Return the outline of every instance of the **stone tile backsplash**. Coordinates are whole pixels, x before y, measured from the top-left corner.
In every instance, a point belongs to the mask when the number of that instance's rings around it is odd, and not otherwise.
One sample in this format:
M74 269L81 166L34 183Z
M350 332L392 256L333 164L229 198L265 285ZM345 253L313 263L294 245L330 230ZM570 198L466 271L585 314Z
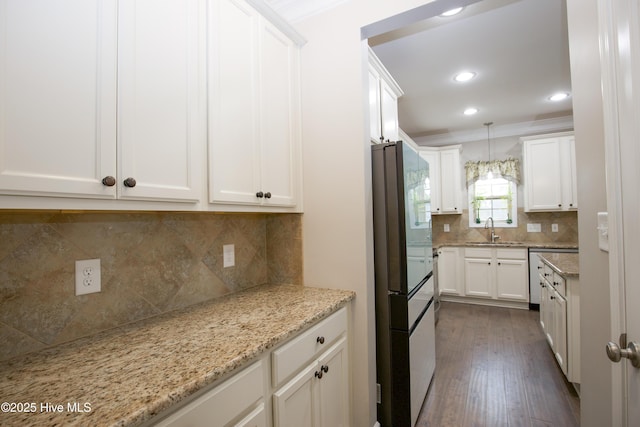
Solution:
M512 228L496 228L496 234L500 237L500 241L512 241L530 243L545 243L578 244L578 227L577 212L525 212L522 208L518 208L518 227ZM469 228L468 209L461 214L455 215L436 215L432 216L433 238L434 245L451 244L463 244L467 242L484 242L489 241L489 232L484 228ZM541 232L527 232L527 223L534 223L541 224ZM552 224L558 224L558 232L551 232ZM444 224L450 224L450 232L444 232Z
M48 346L95 334L100 331L201 302L250 287L270 283L302 284L302 243L300 214L136 213L106 213L13 212L0 214L0 343L0 361ZM75 260L101 258L102 292L75 297ZM235 267L222 268L222 248L224 244L235 244Z

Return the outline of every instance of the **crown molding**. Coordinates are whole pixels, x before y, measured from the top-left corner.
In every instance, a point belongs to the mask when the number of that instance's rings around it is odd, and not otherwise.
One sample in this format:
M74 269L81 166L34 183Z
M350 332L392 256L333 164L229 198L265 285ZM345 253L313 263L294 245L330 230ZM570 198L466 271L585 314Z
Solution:
M537 120L501 125L493 125L491 132L491 138L517 137L573 130L573 116L565 116L561 117ZM423 146L439 146L464 143L486 139L487 133L486 128L452 132L426 136L416 136L412 137L416 144Z

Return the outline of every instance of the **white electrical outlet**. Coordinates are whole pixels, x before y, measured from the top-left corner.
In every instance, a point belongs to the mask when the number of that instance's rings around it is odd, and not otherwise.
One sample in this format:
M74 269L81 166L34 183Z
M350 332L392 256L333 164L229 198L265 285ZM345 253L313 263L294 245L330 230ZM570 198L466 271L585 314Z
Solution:
M75 264L75 274L76 296L81 295L100 292L101 290L101 282L100 259L92 259L88 260L77 260Z
M527 232L541 232L541 224L539 223L528 223L527 226Z
M450 224L444 224L444 232L450 232Z
M554 232L558 232L558 224L552 224L551 227L551 231Z
M234 246L233 244L229 244L227 245L223 245L223 268L231 267L235 265L235 259Z

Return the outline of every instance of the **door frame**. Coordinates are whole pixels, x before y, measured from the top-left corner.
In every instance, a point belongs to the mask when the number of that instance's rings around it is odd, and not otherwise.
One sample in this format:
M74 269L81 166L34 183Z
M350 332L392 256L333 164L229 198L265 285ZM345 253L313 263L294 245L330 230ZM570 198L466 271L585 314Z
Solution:
M637 34L640 29L630 16L629 9L630 5L629 0L621 0L613 2L609 0L598 0L598 7L600 54L602 81L605 148L607 205L608 213L610 311L611 315L611 339L616 342L621 333L626 332L626 298L623 205L621 161L622 140L624 136L624 116L633 110L628 104L629 99L624 96L624 81L632 77L631 57L619 43L632 34ZM612 409L612 426L628 426L627 372L629 363L623 360L622 363L612 363L612 393L611 397ZM632 97L637 94L631 93Z

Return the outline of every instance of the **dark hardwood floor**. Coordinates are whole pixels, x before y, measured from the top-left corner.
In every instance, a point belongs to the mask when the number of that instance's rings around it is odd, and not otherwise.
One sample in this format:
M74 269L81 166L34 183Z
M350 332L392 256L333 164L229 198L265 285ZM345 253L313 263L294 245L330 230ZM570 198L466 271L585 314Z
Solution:
M579 399L573 387L569 384L558 366L538 324L539 312L453 303L442 303L436 330L436 342L437 361L435 374L416 426L420 427L475 426L481 427L516 426L557 426L562 427L579 426Z

